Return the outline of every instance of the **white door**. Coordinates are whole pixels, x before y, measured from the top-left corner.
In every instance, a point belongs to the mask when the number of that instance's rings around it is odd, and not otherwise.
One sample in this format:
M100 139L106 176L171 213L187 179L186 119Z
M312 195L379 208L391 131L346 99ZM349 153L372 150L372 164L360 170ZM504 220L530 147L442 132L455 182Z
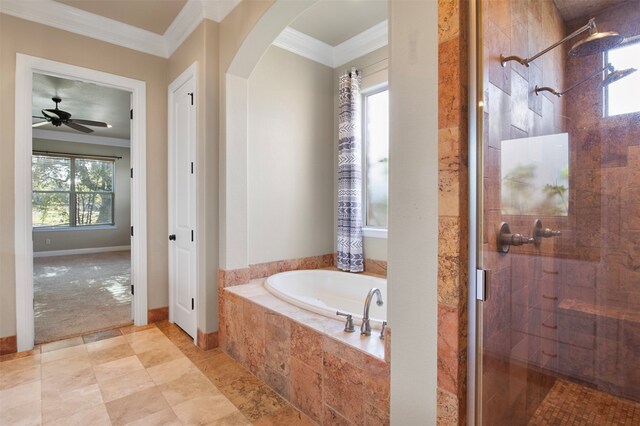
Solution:
M197 265L196 260L196 181L195 177L196 117L195 92L195 72L180 75L169 87L169 153L168 164L169 186L169 261L170 319L195 339L197 331L196 300Z

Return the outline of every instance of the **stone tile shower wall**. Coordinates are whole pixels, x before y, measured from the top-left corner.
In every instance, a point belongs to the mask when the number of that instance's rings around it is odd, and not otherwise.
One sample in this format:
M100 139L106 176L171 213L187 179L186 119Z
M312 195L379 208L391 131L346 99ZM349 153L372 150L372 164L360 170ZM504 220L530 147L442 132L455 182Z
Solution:
M536 85L560 88L565 87L564 71L566 52L559 48L548 53L526 67L512 61L501 67L499 54L529 57L564 37L564 24L552 0L482 0L483 56L483 87L484 115L483 119L485 170L484 181L483 256L485 269L491 270L489 297L483 308L483 387L482 404L485 424L525 424L553 384L553 377L543 373L554 369L558 358L555 346L558 265L554 257L554 240L547 240L539 247L512 247L509 255L498 254L497 231L502 221L508 221L513 232L530 234L535 216L503 215L501 208L501 143L505 140L555 134L565 131L563 100L545 92L537 96L533 90ZM557 228L566 221L566 217L542 217L545 227Z
M636 367L640 348L640 173L640 112L605 118L603 92L596 79L565 95L570 137L571 180L573 187L569 221L557 248L560 259L563 284L560 297L559 333L572 338L568 341L561 340L559 350L559 368L561 372L591 383L604 390L640 401L640 373ZM595 16L599 31L616 31L626 38L640 34L640 4L634 0L605 10ZM566 81L576 81L602 67L602 54L567 61ZM583 25L589 16L568 23L568 31Z
M437 414L438 424L454 425L466 423L467 310L468 230L468 115L467 111L468 27L468 2L463 0L439 0L438 56L439 70L438 141L439 177L438 294L438 366L437 377L438 391Z

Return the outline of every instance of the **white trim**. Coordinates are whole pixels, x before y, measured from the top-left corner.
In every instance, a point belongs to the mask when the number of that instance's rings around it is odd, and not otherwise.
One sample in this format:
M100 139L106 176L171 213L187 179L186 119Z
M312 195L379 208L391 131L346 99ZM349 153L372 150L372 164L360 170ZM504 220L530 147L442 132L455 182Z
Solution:
M334 48L331 46L308 35L287 26L272 43L276 46L298 55L314 61L330 67L334 69Z
M166 44L163 36L126 24L51 0L26 1L22 0L1 0L0 5L0 12L88 37L158 56L166 57Z
M49 140L69 142L90 144L120 147L125 148L130 148L130 140L126 139L117 138L82 134L33 128L32 134L34 139L44 139Z
M192 118L193 122L193 128L196 132L194 141L180 141L182 145L188 143L193 146L182 147L189 150L195 166L193 193L196 203L194 212L190 211L194 232L198 235L197 228L198 222L197 217L201 207L202 200L197 197L198 191L198 184L200 169L196 154L197 150L198 121L197 117L198 81L198 63L196 60L176 78L168 87L168 151L167 173L168 179L168 234L175 233L174 196L176 190L186 190L190 188L175 188L173 182L173 169L172 160L175 156L175 150L179 144L174 139L174 128L173 124L174 114L173 105L175 93L180 87L191 79L193 83L194 102L195 108ZM195 262L196 282L193 296L195 300L193 334L194 344L197 344L198 318L198 310L200 289L205 287L206 283L202 282L205 275L201 270L203 260L200 255L200 238L195 238ZM175 253L173 249L169 246L169 277L168 281L169 287L169 321L174 323L174 288L173 269Z
M33 254L31 204L32 104L32 76L34 72L93 83L128 91L132 93L132 107L135 111L132 127L131 139L132 143L131 163L136 172L132 183L131 220L135 233L131 240L132 262L132 281L136 287L135 295L132 300L134 305L134 321L136 325L145 325L147 321L147 248L146 175L146 86L145 82L107 73L17 53L16 58L15 122L15 265L16 299L16 324L18 351L30 350L34 343L33 292Z
M162 36L152 32L52 0L1 0L0 5L0 12L23 19L35 22L88 37L142 52L165 58L169 58L173 53L205 18L218 22L221 22L241 0L189 0Z
M51 226L33 227L33 232L37 233L42 232L74 232L78 231L80 232L100 230L114 230L118 229L118 225L86 225L84 226Z
M373 51L388 45L388 20L385 20L348 40L334 47L334 68L342 65Z
M382 228L364 227L362 228L363 234L363 236L369 238L374 238L387 239L388 233L388 229Z
M122 251L129 251L131 248L131 246L113 246L111 247L98 247L92 248L72 249L64 250L46 251L34 252L33 255L34 258L47 257L59 256L72 255L87 254L96 253L111 252Z
M290 27L285 28L274 41L273 45L327 66L334 68L338 67L375 50L388 45L388 20L385 20L334 47L294 29Z
M164 33L164 39L166 46L166 57L170 57L175 51L198 26L204 18L203 5L200 1L189 0Z
M218 0L214 1L206 0L200 0L203 6L204 17L208 19L212 20L216 22L220 22L239 4L241 0Z

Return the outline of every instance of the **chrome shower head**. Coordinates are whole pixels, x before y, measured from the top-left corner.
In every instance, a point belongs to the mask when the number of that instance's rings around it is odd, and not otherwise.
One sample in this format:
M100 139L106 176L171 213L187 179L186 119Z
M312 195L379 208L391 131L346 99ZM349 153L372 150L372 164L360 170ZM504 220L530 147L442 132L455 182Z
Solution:
M604 87L617 81L637 71L637 69L633 68L629 68L622 70L611 70L603 80L600 86Z
M625 38L615 32L601 32L593 31L589 36L575 43L569 51L569 56L587 56L602 52L612 48L620 44Z

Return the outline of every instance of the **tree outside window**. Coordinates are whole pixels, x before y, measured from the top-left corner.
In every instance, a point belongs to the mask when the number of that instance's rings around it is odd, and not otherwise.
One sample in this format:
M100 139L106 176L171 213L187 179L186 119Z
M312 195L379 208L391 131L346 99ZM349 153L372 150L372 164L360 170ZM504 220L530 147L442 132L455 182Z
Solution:
M115 164L113 160L108 160L78 157L39 155L32 155L32 215L34 228L49 227L79 227L97 225L114 225L114 186Z

